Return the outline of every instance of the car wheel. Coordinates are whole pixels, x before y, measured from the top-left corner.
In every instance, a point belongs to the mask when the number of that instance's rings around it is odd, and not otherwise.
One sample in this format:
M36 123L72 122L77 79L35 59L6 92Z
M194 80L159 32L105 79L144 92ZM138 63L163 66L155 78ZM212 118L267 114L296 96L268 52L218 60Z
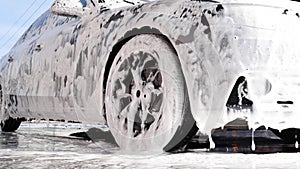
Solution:
M16 131L19 127L21 123L23 120L24 119L16 118L17 119L10 117L9 118L0 122L1 127L1 131L6 132L12 132Z
M7 110L4 105L4 101L2 87L0 84L0 115L0 123L1 131L6 132L13 132L18 129L20 125L23 120L24 119L18 118L16 118L16 119L9 116Z
M132 151L162 151L160 150L170 151L185 146L184 142L197 132L195 122L190 112L189 102L184 79L180 64L176 53L168 41L162 37L155 35L147 34L145 35L139 35L134 37L124 44L116 56L109 73L105 95L105 102L107 123L116 141L121 149Z

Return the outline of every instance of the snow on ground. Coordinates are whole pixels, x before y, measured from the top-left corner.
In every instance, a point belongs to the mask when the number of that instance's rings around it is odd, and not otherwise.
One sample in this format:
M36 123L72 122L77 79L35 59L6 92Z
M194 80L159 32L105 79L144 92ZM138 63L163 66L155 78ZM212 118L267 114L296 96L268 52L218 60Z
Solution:
M102 142L93 143L93 142L80 139L76 139L65 137L69 133L83 131L91 126L83 126L79 124L71 124L51 123L47 125L46 123L30 124L26 123L21 126L17 133L4 133L0 134L0 168L208 168L234 168L243 169L249 168L253 169L260 168L300 168L300 153L287 153L265 154L261 155L255 154L212 153L204 150L200 150L192 152L173 154L166 153L151 155L127 155L119 151L118 147Z

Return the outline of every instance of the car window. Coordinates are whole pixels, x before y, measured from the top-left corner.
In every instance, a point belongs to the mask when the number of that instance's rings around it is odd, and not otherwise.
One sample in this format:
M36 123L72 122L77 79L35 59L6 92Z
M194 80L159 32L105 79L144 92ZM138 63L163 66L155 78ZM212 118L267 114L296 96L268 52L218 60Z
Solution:
M76 17L65 17L52 14L50 10L48 10L38 18L27 30L21 37L17 43L18 44L22 43L27 40L31 38L41 34L43 32L48 31L56 27L61 26L70 22L71 21L78 20L78 18Z

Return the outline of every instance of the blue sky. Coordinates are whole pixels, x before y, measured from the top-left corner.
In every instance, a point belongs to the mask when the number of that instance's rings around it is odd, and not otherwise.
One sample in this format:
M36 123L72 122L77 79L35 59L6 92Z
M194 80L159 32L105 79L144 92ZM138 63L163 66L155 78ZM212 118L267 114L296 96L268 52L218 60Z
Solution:
M55 0L8 0L10 1L4 0L0 0L1 4L0 17L0 57L4 55L9 52L12 47L20 37L33 22L43 13L50 8L54 1Z

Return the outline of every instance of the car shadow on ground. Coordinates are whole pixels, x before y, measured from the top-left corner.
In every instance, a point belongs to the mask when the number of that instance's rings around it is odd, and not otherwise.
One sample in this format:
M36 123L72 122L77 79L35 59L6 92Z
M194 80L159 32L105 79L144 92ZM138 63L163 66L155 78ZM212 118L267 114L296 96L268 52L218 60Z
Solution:
M69 135L71 136L85 139L86 140L90 140L94 142L102 141L108 143L112 144L117 146L117 144L113 136L110 131L104 131L98 128L90 128L87 132L83 132L73 133Z

